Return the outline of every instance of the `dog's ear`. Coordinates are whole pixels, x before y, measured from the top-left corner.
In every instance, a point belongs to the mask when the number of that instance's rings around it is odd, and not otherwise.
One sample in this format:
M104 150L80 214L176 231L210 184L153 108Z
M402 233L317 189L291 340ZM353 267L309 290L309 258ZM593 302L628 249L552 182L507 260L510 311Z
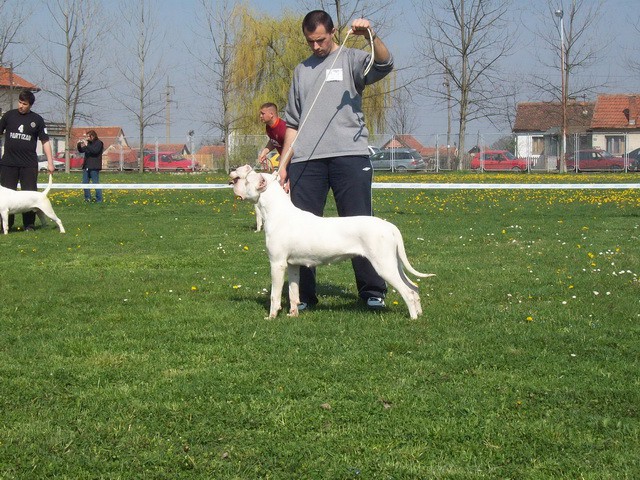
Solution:
M259 175L259 180L256 188L258 192L262 193L263 192L265 191L268 185L267 180L266 180L264 175L260 174L262 175Z

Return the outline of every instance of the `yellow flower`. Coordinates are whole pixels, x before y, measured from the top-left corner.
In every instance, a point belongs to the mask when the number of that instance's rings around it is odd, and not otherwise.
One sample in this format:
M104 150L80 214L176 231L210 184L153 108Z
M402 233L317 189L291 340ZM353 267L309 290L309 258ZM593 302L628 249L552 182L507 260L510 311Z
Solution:
M532 316L529 316L525 319L529 322L532 322L533 320Z
M192 286L191 289L191 291L197 291L198 289L196 286Z

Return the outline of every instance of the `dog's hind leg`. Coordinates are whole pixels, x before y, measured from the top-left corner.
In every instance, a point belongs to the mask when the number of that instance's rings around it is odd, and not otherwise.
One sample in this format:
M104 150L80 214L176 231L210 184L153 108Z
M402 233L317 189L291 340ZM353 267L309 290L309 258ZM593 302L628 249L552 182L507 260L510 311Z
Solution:
M65 233L65 230L60 219L55 213L52 207L50 206L43 206L43 209L38 209L36 212L43 226L46 225L47 217L56 223L61 233Z
M289 316L298 317L298 306L300 302L299 293L300 266L296 265L289 265L288 268L289 296L290 307Z
M382 259L371 255L370 260L372 265L379 275L401 295L408 308L411 319L416 319L422 312L419 296L417 292L417 287L406 276L397 263L395 256L392 252L387 252L392 255L387 255Z

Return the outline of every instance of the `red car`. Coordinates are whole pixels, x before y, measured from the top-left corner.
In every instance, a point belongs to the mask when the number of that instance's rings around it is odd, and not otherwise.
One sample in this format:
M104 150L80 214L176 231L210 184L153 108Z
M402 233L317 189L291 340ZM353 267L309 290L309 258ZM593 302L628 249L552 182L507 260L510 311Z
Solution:
M201 167L198 162L192 162L191 158L186 158L180 154L168 152L158 152L158 157L157 168L159 171L168 170L182 172L188 172L199 171ZM154 153L145 155L143 161L145 170L156 170L156 155Z
M508 171L515 171L519 172L527 170L527 159L521 158L517 158L510 152L506 150L486 150L475 154L471 161L470 168L476 170L480 169L485 170Z
M79 153L70 152L70 169L81 169L84 161L84 155ZM55 159L65 163L65 153L66 152L62 151L57 153Z
M598 149L587 149L580 150L568 156L566 162L567 170L576 170L576 160L577 162L577 171L623 171L625 167L624 157L616 157L604 150Z

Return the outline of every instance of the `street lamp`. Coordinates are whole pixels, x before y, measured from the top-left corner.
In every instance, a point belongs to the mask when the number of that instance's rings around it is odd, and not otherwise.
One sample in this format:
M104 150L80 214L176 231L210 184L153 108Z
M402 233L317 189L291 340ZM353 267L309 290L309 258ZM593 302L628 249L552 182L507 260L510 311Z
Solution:
M561 91L562 113L562 144L559 167L561 172L565 173L566 169L565 157L566 151L567 121L567 108L566 75L566 53L564 37L563 9L558 9L553 13L559 18L560 30L560 36L561 42L560 46L561 60Z

